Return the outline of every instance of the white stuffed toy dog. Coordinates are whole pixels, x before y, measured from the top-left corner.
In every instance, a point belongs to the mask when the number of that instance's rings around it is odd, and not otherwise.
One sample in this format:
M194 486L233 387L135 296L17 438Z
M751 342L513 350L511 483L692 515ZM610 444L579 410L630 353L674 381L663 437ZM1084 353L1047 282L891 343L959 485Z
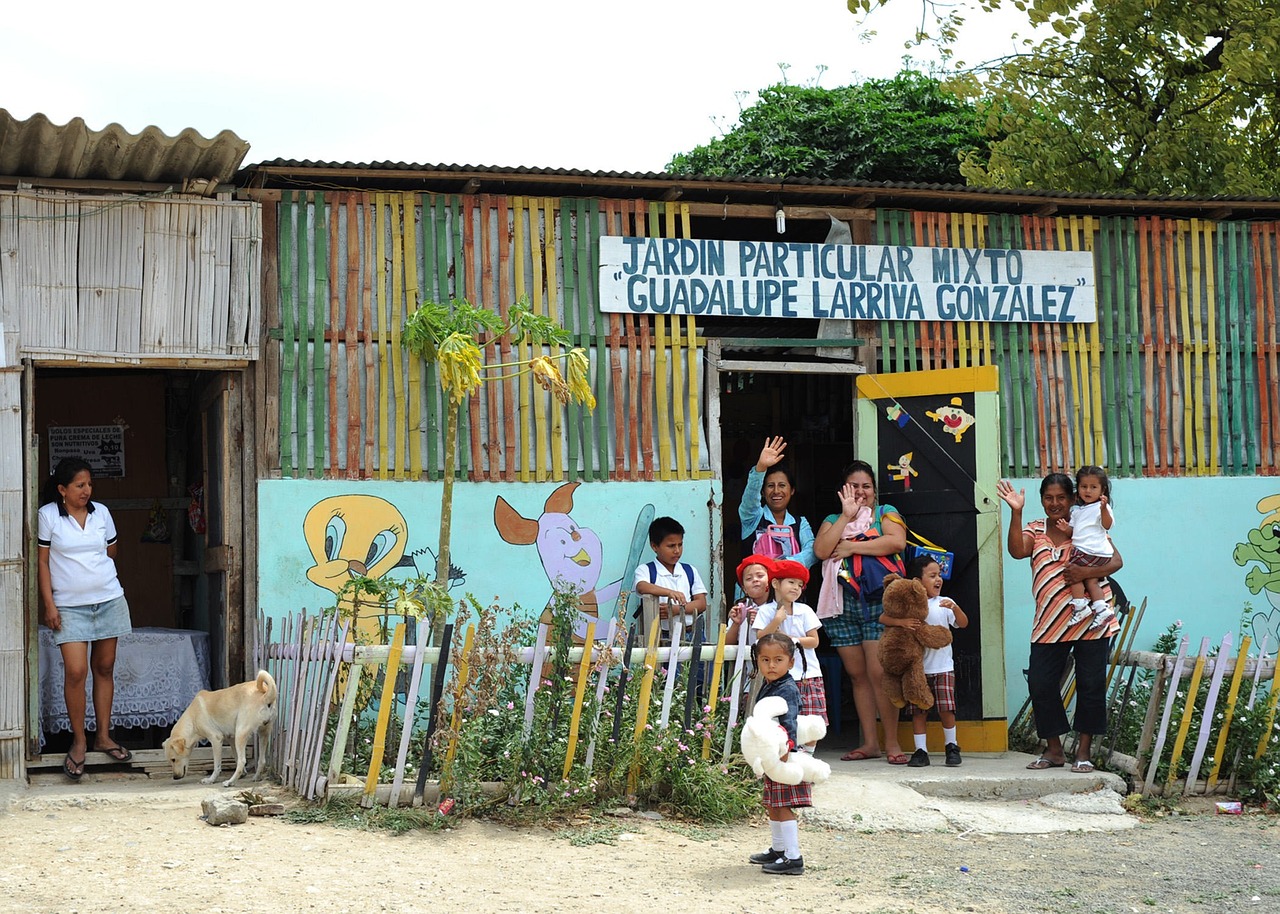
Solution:
M786 700L777 696L770 696L759 700L744 724L740 739L742 753L757 776L766 775L779 784L794 785L802 782L821 783L830 776L830 766L804 751L792 751L785 762L781 757L787 754L787 732L776 720L786 712ZM818 715L799 715L797 719L797 742L802 745L814 742L826 736L826 725Z

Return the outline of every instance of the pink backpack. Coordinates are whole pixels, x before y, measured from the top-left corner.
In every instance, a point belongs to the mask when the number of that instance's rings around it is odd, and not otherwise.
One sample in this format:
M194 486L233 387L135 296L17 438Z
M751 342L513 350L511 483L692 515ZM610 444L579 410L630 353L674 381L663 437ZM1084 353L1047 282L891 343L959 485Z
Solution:
M792 557L799 553L800 549L797 535L791 526L785 525L770 524L758 532L751 553L773 559L782 559Z

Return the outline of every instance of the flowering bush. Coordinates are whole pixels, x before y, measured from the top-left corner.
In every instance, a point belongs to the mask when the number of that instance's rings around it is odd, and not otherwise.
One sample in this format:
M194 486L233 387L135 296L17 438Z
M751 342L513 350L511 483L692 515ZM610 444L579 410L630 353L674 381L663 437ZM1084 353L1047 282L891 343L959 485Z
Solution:
M1275 683L1258 682L1251 709L1247 707L1253 688L1252 680L1245 678L1241 683L1219 770L1219 784L1231 787L1231 793L1243 800L1274 808L1280 805L1280 721L1268 721L1269 691ZM1213 708L1206 709L1209 687L1207 676L1201 683L1192 706L1187 738L1177 761L1176 778L1186 778L1195 750L1196 740L1206 713L1212 714L1207 752L1197 776L1203 782L1219 760L1214 757L1221 728L1226 721L1230 677L1225 679ZM1110 715L1122 714L1115 751L1136 755L1147 707L1150 701L1155 675L1152 670L1141 670L1125 708L1111 707ZM1156 770L1156 784L1162 784L1168 779L1173 745L1186 711L1188 681L1178 682L1162 756ZM1181 636L1181 621L1175 621L1160 636L1153 647L1156 652L1175 655ZM1150 761L1149 756L1139 759L1139 772L1144 776ZM1195 657L1189 657L1186 664L1188 670ZM1261 756L1255 759L1260 744L1263 748ZM1165 694L1159 713L1163 717Z
M527 703L531 667L519 661L519 648L532 643L535 621L529 618L501 628L497 624L498 607L474 608L479 614L468 681L459 682L462 637L454 630L453 679L442 701L434 755L443 792L457 799L460 811L514 818L558 816L589 808L636 804L703 821L724 822L746 815L760 807L760 786L741 762L721 763L728 709L722 707L714 717L705 705L685 730L683 722L689 665L680 666L668 727L660 724L663 678L656 676L640 738L635 732L644 666L634 662L619 697L621 636L591 666L578 721L577 742L565 776L579 667L564 648L572 645L578 593L557 584L550 609L549 659L538 672L532 704ZM704 736L711 735L709 758L702 758ZM597 701L597 674L608 677ZM457 709L457 730L450 725Z

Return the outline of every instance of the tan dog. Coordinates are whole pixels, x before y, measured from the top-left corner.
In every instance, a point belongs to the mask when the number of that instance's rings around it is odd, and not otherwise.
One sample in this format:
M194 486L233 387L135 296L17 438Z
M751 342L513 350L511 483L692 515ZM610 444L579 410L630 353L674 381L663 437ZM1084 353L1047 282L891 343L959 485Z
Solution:
M278 690L273 677L264 670L258 672L255 680L216 691L201 690L175 724L169 737L163 744L167 759L172 764L175 780L185 777L192 750L203 739L208 740L213 748L214 770L201 782L208 784L217 780L221 772L221 751L224 738L233 738L237 762L235 772L222 786L231 787L245 772L247 742L256 730L264 741L275 718ZM253 779L257 780L261 773L264 753L260 745Z

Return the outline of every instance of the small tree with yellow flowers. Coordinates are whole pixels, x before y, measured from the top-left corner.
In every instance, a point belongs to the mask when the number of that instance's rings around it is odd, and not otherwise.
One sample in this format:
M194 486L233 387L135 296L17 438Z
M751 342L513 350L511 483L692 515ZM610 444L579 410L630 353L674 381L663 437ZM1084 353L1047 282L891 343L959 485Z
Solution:
M442 588L447 586L450 557L451 519L459 404L489 380L500 380L528 373L561 404L580 403L593 411L596 401L588 383L589 359L584 348L570 347L570 333L548 316L534 314L524 298L511 307L505 319L494 311L456 299L449 306L427 301L407 319L401 345L412 353L437 366L441 386L446 395L445 458L436 582ZM488 334L488 343L507 336L513 344L529 342L537 354L526 360L486 365L482 362L479 334Z

